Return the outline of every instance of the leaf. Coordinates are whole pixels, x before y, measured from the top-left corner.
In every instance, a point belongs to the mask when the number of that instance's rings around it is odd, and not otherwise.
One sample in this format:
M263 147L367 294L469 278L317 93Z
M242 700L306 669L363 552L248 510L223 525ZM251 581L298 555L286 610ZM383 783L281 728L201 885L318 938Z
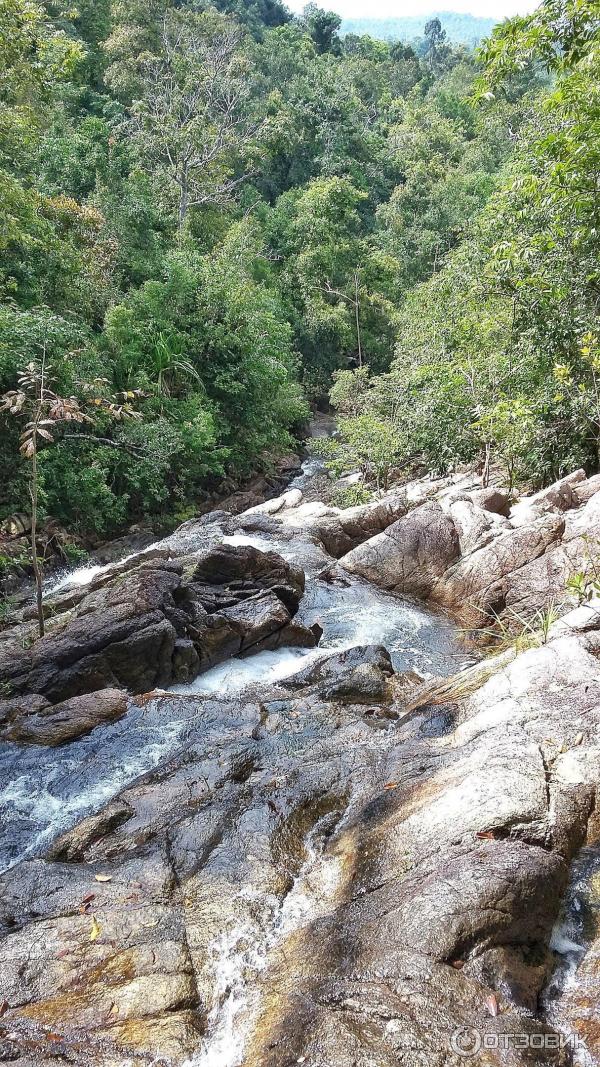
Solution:
M484 840L495 840L495 835L493 831L489 830L490 831L480 831L476 833L476 838Z
M103 883L110 882L113 876L105 874L96 874L94 877L97 882Z
M9 1008L9 1004L7 1000L2 1000L0 1003L0 1017L4 1016L4 1015L7 1011Z
M101 934L101 927L94 915L92 918L92 924L89 937L90 941L96 941Z
M385 790L393 790L399 787L399 783L394 781L392 781L385 784L384 787Z
M95 893L91 892L82 898L82 904L87 904L95 898Z
M493 993L486 997L485 1001L485 1005L490 1016L495 1017L499 1014L499 1008L497 999L496 995Z

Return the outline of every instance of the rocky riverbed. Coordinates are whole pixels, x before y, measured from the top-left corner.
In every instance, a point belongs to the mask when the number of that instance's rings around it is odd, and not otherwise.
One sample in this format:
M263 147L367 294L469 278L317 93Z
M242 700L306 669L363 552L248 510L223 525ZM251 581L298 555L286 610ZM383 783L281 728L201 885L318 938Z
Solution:
M1 829L0 1058L21 1065L54 1063L196 1067L381 1067L462 1064L558 1064L599 1062L596 790L600 775L600 603L576 604L564 590L569 575L593 565L600 532L600 480L578 473L516 506L501 487L484 488L472 474L413 482L371 504L342 511L310 499L311 465L284 495L236 516L212 512L130 559L62 583L46 601L48 636L36 642L30 608L16 612L0 639ZM512 630L552 604L556 611L497 654L473 661L459 627Z

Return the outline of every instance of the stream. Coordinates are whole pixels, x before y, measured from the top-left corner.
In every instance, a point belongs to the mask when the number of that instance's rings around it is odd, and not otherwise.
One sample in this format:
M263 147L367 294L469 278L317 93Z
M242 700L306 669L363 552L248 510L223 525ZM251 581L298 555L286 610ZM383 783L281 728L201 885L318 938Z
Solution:
M559 919L554 929L551 946L557 954L558 962L544 995L542 1007L549 1022L574 1042L573 1067L593 1067L598 1062L588 1050L588 1045L596 1048L600 1029L598 1014L600 991L598 979L598 960L600 956L600 844L583 847L572 864L570 880Z
M273 551L305 568L307 587L296 619L308 626L319 623L324 633L317 649L284 648L231 659L198 676L191 684L174 686L162 699L131 707L125 718L59 748L0 745L0 868L5 869L43 852L57 836L105 806L113 797L159 766L189 750L197 760L197 775L208 780L244 739L244 705L233 721L230 700L254 698L328 653L368 644L385 645L397 671L414 671L424 678L455 673L470 661L450 620L406 600L384 593L366 581L350 576L330 583L319 579L325 555L297 531L286 535L240 533L222 538L226 543ZM343 889L344 871L329 841L351 823L361 791L378 774L386 781L385 764L402 746L394 723L382 722L366 733L362 725L346 724L334 742L331 722L318 710L297 724L283 702L270 700L269 715L278 724L272 738L265 738L266 766L252 774L247 810L238 811L225 859L215 859L215 872L227 874L229 888L223 897L223 915L218 932L208 944L207 965L212 974L212 1000L201 1045L184 1067L240 1067L261 1011L263 982L284 952L286 942L332 912ZM598 989L586 984L585 959L594 953L599 903L600 849L584 849L576 862L561 921L555 929L553 945L560 961L545 994L543 1009L548 1022L567 1033L573 1013L594 1025ZM329 794L334 795L336 776L353 784L336 810L318 811L303 833L302 854L283 893L272 888L260 872L264 774L281 776L293 797L295 767L306 767L310 786L314 753L334 743ZM84 585L108 568L91 563L55 580L48 593ZM320 461L310 458L289 488L306 490L322 470ZM448 731L439 714L423 726L423 743ZM239 826L257 851L255 858L235 848ZM579 1067L588 1067L595 1062L580 1048L572 1061Z
M26 857L38 854L56 837L84 817L100 809L127 785L172 755L185 741L185 734L196 706L179 701L170 703L171 716L165 721L164 711L151 704L144 708L132 707L125 720L96 728L92 734L57 749L0 744L0 869L6 869ZM359 579L352 579L347 586L335 586L316 581L313 573L323 565L321 559L307 560L306 544L298 550L293 541L278 542L276 538L240 536L223 539L231 544L252 544L267 551L274 550L307 569L306 591L297 618L308 625L318 621L325 630L318 649L283 649L230 660L199 676L190 686L173 687L176 693L204 694L222 698L237 695L250 686L262 686L285 679L328 650L337 651L365 643L386 645L398 670L416 670L425 676L452 673L466 660L450 621L381 591ZM53 583L48 592L62 591L79 584L87 584L99 573L108 569L91 564L77 569ZM289 488L305 488L322 469L320 462L310 458Z

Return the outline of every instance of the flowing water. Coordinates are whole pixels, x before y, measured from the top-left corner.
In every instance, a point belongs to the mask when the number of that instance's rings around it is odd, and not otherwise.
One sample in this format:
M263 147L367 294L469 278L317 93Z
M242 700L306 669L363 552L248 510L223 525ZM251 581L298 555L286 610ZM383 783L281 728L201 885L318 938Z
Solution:
M175 700L169 703L170 717L165 720L163 708L133 706L125 720L96 728L92 734L56 749L8 744L0 745L0 869L43 850L54 838L88 814L98 810L131 782L173 754L183 743L195 705ZM233 544L254 544L261 549L279 551L285 558L300 562L307 570L307 586L298 617L304 624L321 623L324 633L318 650L286 648L228 661L200 676L192 685L176 687L177 693L235 696L250 686L264 687L288 677L324 653L366 644L382 644L388 647L397 670L414 669L425 675L454 672L465 662L465 655L456 640L456 632L448 620L393 596L387 595L360 579L350 579L346 585L333 585L317 580L314 574L324 563L318 552L313 562L306 542L240 535L224 539ZM89 582L107 569L91 564L62 577L52 588L54 592ZM322 469L320 461L310 458L290 488L305 488Z
M334 906L340 877L339 859L323 854L322 825L319 821L308 836L306 843L306 859L289 893L282 899L273 895L261 896L246 888L240 889L240 901L258 905L254 918L235 925L215 941L212 948L212 964L215 982L215 1003L208 1019L206 1036L200 1050L184 1067L238 1067L242 1062L247 1040L260 1008L260 976L268 968L271 956L287 937L313 921ZM321 821L327 824L328 816Z
M191 685L173 687L171 699L131 707L125 720L96 728L92 734L57 749L0 745L0 870L42 852L57 835L97 810L141 776L193 744L220 752L227 744L229 727L224 701L245 694L257 696L325 655L359 645L380 644L387 648L398 671L413 670L425 677L453 673L469 661L450 621L382 591L359 578L325 581L317 577L330 560L297 530L286 529L276 534L237 534L223 538L226 543L277 552L304 568L308 581L297 619L308 626L318 623L324 632L318 649L284 648L229 660L198 677ZM304 841L304 859L286 894L279 895L240 883L234 917L208 948L213 981L213 998L202 1047L183 1067L239 1067L261 1008L261 981L288 938L335 908L343 879L338 858L327 849L331 813L318 819ZM595 1067L586 1042L597 1039L597 1007L600 995L600 846L583 850L575 862L564 908L551 940L558 963L541 1005L547 1020L573 1040L573 1067ZM46 596L85 585L111 568L90 563L58 578L46 589ZM311 458L290 487L306 491L323 470L320 461ZM373 750L384 749L395 728L388 722L372 739ZM347 817L339 812L337 830ZM293 731L292 742L298 744L298 734ZM307 722L307 735L315 728Z
M543 1007L548 1021L567 1036L572 1043L573 1067L595 1067L599 1060L588 1050L593 1047L597 1049L600 1036L600 1019L598 1009L600 1001L600 844L582 848L573 864L570 881L561 913L552 935L551 947L557 955L558 962L551 980L544 994Z
M452 673L467 661L452 624L442 616L385 593L357 577L323 582L317 575L331 560L297 530L275 535L238 534L223 540L232 545L250 544L264 551L275 551L304 567L308 582L297 618L308 627L318 622L324 632L318 649L284 648L227 661L197 678L191 685L174 687L172 698L131 707L125 720L96 728L90 735L56 749L8 744L0 747L0 867L5 868L43 851L57 835L101 808L120 791L170 757L194 744L220 751L226 744L228 727L224 701L245 692L256 695L328 653L368 644L385 645L397 670L414 670L424 676ZM236 1067L243 1062L245 1044L259 1013L261 976L286 938L334 906L340 875L337 860L326 852L327 818L318 819L304 842L306 856L288 892L281 897L243 884L239 889L235 920L220 933L208 951L214 980L213 997L205 1041L187 1067ZM59 578L47 590L47 595L85 585L110 568L89 564ZM319 461L312 458L290 487L306 490L323 469ZM373 733L372 750L386 743L384 730ZM290 752L300 743L295 725L290 733ZM306 736L319 729L332 729L307 724Z

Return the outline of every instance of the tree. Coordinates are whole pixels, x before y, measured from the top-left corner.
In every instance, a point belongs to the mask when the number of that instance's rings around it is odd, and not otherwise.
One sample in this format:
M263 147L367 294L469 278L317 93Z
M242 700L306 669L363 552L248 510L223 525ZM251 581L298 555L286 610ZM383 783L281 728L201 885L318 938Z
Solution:
M341 44L338 34L342 21L341 17L332 11L326 11L320 8L314 3L310 3L304 8L303 21L309 34L313 40L318 54L331 53L339 55L341 51Z
M161 23L169 7L168 0L111 0L111 32L104 45L108 65L104 75L105 84L118 100L128 103L139 97L142 91L141 67L145 59L158 53L160 45L160 31Z
M29 364L18 375L18 389L10 391L0 398L0 410L17 417L25 417L27 421L20 439L20 452L31 463L30 482L31 516L31 549L36 591L36 603L40 638L44 636L45 626L43 603L43 574L37 552L39 485L38 459L40 448L55 441L57 432L64 424L81 423L93 424L94 419L84 411L76 397L62 398L54 391L51 370L47 363L47 354L44 346L40 360ZM96 397L91 403L110 412L111 416L118 419L138 417L131 407L128 397L117 403Z
M208 12L198 15L188 12L168 11L162 21L158 54L142 62L142 97L133 105L131 129L145 168L158 168L159 181L164 176L177 190L177 210L179 229L183 228L190 209L202 205L227 203L250 174L249 155L261 125L249 117L246 106L249 98L251 71L242 47L243 35L238 25L223 16Z
M446 39L446 31L442 29L442 25L439 18L435 17L427 22L425 26L424 31L427 42L427 54L428 60L431 70L435 73L438 69L441 59L443 46Z
M390 471L402 456L402 444L393 427L388 421L377 417L374 413L368 411L353 415L343 415L338 420L338 432L336 438L323 442L322 453L328 457L331 469L338 474L359 470L363 486L375 485L376 491L388 490Z

